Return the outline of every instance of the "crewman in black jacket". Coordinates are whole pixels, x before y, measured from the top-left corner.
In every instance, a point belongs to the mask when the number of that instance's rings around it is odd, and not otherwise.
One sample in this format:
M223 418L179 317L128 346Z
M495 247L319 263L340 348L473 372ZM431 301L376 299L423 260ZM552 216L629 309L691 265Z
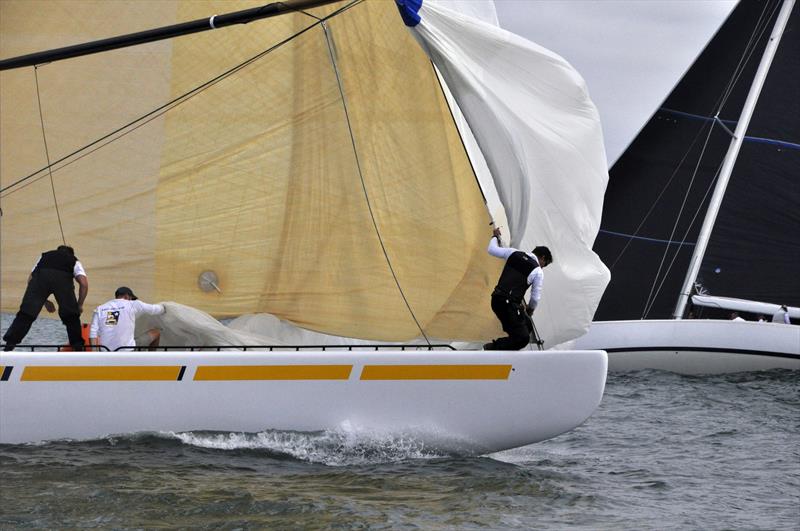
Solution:
M530 342L530 330L528 326L528 320L532 315L541 297L543 282L543 269L553 262L552 254L548 248L543 246L536 247L531 253L521 251L511 247L501 247L499 243L500 237L500 228L495 228L488 249L490 255L507 260L492 295L491 306L508 336L496 339L484 345L484 350L518 350L523 348ZM524 294L531 286L531 295L527 305L523 302Z
M3 338L6 343L3 350L11 351L21 342L38 316L43 306L51 313L56 310L53 303L47 299L53 293L58 304L58 313L67 330L70 345L74 351L84 350L80 319L84 302L88 292L88 281L84 268L75 255L72 247L61 245L57 249L43 253L30 274L27 287L21 303L19 311ZM76 300L73 279L79 284L79 294Z

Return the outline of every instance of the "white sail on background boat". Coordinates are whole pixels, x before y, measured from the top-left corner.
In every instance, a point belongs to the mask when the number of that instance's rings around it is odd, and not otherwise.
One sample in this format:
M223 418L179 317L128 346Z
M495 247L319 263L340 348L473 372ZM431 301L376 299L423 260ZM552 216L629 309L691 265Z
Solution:
M297 12L263 22L2 73L3 129L16 132L3 148L2 305L12 311L36 254L59 243L62 231L88 269L91 287L88 306L106 297L119 282L133 285L144 300L176 300L221 317L264 311L306 329L337 336L383 341L423 337L479 341L500 334L487 300L502 264L485 254L489 216L436 73L402 26L393 3L354 1ZM116 431L158 429L334 429L344 423L403 432L435 432L436 425L468 447L493 450L547 438L581 423L601 400L607 362L603 352L547 353L276 353L270 351L209 356L199 353L40 355L3 353L1 441L98 436ZM547 296L536 323L547 340L570 339L585 330L609 275L592 251L607 177L598 117L580 77L560 57L496 28L427 2L419 11L424 21L415 29L469 123L505 204L513 244L528 247L539 241L553 248L557 265L548 269ZM74 18L88 21L73 35L54 37L64 5L30 13L25 3L2 3L3 56L108 33L100 19L126 20L116 5L75 4L68 9ZM159 23L215 12L212 2L157 3ZM136 403L144 391L180 406L170 413ZM86 410L86 399L114 394L100 415ZM44 410L58 402L47 422L27 423L32 407ZM287 393L305 407L285 410L276 393ZM470 397L493 397L480 409ZM50 390L33 400L34 385ZM258 407L227 408L252 400ZM202 290L210 277L216 289ZM294 387L274 383L291 379ZM34 34L48 43L38 47Z

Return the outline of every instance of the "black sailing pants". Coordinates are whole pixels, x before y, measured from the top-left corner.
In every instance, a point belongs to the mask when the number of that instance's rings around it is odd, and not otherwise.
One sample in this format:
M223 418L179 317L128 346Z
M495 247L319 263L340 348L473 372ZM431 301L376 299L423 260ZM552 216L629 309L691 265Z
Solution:
M80 311L74 290L73 277L70 273L53 269L43 269L39 268L33 273L21 302L20 309L11 325L3 337L9 347L21 342L38 316L45 302L50 294L54 295L58 305L58 312L62 322L66 327L70 345L76 350L83 350L84 342L82 337L80 319Z
M527 346L530 340L530 331L527 323L528 321L520 302L511 301L507 297L500 294L492 294L491 307L497 317L500 321L503 329L508 335L508 337L499 338L494 340L484 348L487 350L519 350Z

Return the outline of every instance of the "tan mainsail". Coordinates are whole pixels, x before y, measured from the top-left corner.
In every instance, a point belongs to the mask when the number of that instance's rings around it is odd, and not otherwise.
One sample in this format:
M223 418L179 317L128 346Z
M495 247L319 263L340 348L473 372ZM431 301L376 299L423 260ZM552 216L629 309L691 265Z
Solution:
M431 65L400 22L393 2L363 1L320 23L306 14L292 14L240 26L43 65L37 71L49 157L53 162L180 96L311 26L307 31L114 141L54 166L53 187L46 171L2 194L2 310L16 311L29 272L39 253L61 244L56 202L66 238L87 268L91 287L86 311L112 296L115 286L130 285L145 301L174 300L222 317L263 311L319 332L377 340L406 340L421 335L417 322L430 337L471 340L489 339L500 332L489 308L489 293L503 263L486 255L489 220L477 183ZM255 2L4 2L0 3L0 54L3 58L259 5ZM33 68L0 72L2 188L47 165ZM206 270L215 272L221 292L200 290L197 277ZM344 2L311 11L320 18L348 5Z

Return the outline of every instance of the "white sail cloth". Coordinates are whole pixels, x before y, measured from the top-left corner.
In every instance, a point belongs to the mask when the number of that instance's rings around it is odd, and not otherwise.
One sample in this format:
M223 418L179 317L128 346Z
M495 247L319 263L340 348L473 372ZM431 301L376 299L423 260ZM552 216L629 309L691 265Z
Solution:
M464 115L488 165L509 222L505 235L514 247L529 250L538 245L547 245L553 253L556 262L546 270L544 299L534 316L540 333L551 345L577 337L586 331L610 277L610 272L591 249L599 227L608 174L599 115L589 96L584 80L566 61L554 53L507 31L450 9L445 2L398 0L403 17L412 33L436 66Z
M781 306L778 304L734 298L717 296L695 294L690 298L693 305L698 306L736 311L742 311L757 314L761 314L770 318L780 310ZM788 306L787 309L790 318L800 319L800 308Z
M161 345L174 347L179 346L228 350L234 350L243 346L251 347L266 346L276 347L317 346L338 346L358 349L359 345L368 348L387 343L373 340L363 340L326 334L304 329L266 313L243 315L234 319L226 325L201 310L174 302L170 301L160 303L168 310L164 313L156 315L141 315L136 322L136 337L142 336L147 330L154 328L161 331ZM425 346L426 342L422 338L404 343Z

